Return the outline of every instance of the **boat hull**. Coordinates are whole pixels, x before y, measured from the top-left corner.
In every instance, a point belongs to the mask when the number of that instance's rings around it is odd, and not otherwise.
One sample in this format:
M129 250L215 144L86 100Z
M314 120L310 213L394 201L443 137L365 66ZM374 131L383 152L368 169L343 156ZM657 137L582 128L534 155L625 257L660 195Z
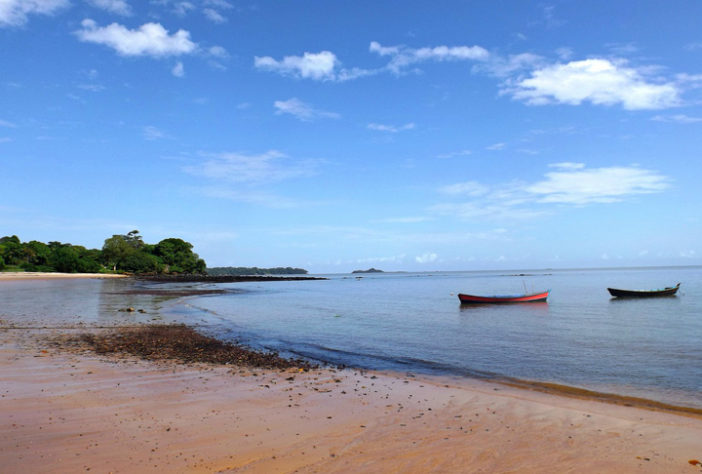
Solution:
M653 290L631 290L611 288L606 288L613 297L626 298L646 298L653 297L674 296L677 292L680 286L680 282L676 286Z
M472 295L459 293L458 295L459 299L462 304L497 304L520 303L543 302L547 300L550 290L544 292L525 295L504 295L486 296Z

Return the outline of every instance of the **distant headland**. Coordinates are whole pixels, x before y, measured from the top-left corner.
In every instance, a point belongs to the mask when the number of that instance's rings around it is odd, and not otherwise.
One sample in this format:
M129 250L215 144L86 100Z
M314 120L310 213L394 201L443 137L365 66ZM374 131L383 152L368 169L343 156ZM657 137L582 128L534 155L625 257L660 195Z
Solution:
M383 273L383 270L372 268L370 268L366 270L356 270L352 271L352 274L367 273Z

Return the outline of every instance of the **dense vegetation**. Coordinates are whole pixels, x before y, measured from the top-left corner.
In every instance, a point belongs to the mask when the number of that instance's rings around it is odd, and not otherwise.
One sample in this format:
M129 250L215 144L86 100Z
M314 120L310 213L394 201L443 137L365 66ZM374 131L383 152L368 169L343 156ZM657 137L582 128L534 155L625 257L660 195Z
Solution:
M177 238L167 238L155 244L144 243L138 231L134 230L125 235L115 235L105 240L102 249L87 249L81 246L58 242L43 243L38 241L23 242L15 235L0 238L0 270L10 268L28 271L80 273L107 272L148 273L204 273L206 266L205 261L192 251L192 244Z
M207 268L206 271L208 275L217 276L226 276L275 275L291 275L308 274L307 270L301 268L283 267L268 268L248 267L215 267L211 268Z

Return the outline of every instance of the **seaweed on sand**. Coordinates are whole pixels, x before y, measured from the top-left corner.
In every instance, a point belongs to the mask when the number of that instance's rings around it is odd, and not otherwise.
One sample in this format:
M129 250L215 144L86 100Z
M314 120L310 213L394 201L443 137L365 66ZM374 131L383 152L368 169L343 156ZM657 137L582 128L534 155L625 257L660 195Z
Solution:
M85 333L69 338L63 346L76 346L89 349L99 354L131 355L150 360L175 360L185 363L205 363L279 369L297 368L307 370L317 366L303 359L290 359L282 357L274 352L257 351L240 345L224 342L212 337L205 336L187 325L173 325L147 325L135 328L123 328L95 334Z

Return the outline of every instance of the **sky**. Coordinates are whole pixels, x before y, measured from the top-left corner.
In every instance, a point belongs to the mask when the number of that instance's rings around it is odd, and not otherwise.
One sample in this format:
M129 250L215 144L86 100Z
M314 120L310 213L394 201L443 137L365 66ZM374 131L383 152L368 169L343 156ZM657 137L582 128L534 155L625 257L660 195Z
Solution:
M16 235L22 240L61 241L98 249L108 237L138 229L147 243L174 236L189 241L210 266L302 267L313 273L334 273L374 267L389 271L420 271L685 265L702 265L702 1L447 1L56 0L0 0L0 235Z

